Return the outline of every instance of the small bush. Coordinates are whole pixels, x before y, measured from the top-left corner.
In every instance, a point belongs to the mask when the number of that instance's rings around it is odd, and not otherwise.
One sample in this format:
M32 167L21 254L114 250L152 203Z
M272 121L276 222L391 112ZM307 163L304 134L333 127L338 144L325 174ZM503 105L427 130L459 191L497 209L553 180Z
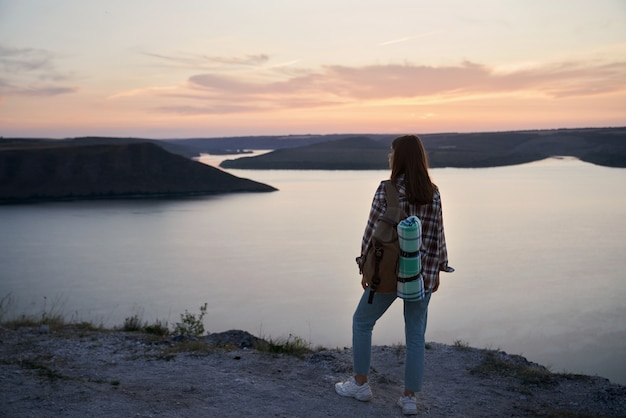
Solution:
M146 324L144 328L145 333L161 336L165 336L169 335L169 328L167 322L164 323L157 319L154 323L150 325Z
M184 314L181 314L181 322L176 323L174 330L174 334L185 337L200 336L204 334L204 328L203 319L206 314L207 307L207 303L203 303L205 304L200 307L200 313L198 316L197 315L189 313L186 309Z
M122 328L124 332L125 331L132 332L141 331L143 328L142 320L138 314L134 314L133 316L125 318L124 323Z
M293 355L297 357L301 357L311 352L310 344L300 337L290 334L287 339L280 339L276 340L270 339L265 343L260 344L256 347L260 351L265 351L271 353L286 354Z
M460 340L455 340L453 344L454 347L461 350L468 350L470 349L470 345L469 342L465 341L458 339Z

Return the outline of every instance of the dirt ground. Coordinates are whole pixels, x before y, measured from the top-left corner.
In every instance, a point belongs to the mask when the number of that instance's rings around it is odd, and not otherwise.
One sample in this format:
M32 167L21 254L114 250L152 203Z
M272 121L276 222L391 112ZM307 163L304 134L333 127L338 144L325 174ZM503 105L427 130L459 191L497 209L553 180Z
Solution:
M373 348L371 382L374 399L366 403L338 396L334 390L334 383L351 376L351 349L313 351L301 357L285 354L274 354L252 348L257 338L239 330L213 335L194 341L176 341L170 338L155 338L146 334L115 331L84 331L68 327L54 331L26 328L12 330L0 328L0 417L349 417L402 417L396 402L403 388L404 347L377 346ZM614 384L601 377L556 374L519 356L467 347L429 343L427 347L424 386L418 397L418 415L431 417L542 416L568 417L583 416L626 416L626 387Z

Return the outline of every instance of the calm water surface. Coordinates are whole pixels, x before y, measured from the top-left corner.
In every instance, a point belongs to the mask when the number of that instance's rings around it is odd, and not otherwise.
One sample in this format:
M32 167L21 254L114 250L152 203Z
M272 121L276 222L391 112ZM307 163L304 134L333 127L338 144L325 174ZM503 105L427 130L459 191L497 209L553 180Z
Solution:
M262 337L282 338L294 334L320 346L351 346L351 317L361 292L355 261L372 197L377 184L389 174L385 171L229 171L233 174L272 184L281 191L267 194L241 194L174 200L71 202L0 207L0 296L13 315L53 309L71 319L101 322L108 326L121 325L126 317L137 314L150 323L158 319L173 325L185 310L195 313L204 302L209 303L205 326L211 332L240 328ZM626 170L594 166L572 159L552 159L519 166L484 169L433 169L431 175L442 191L450 263L458 271L442 276L442 285L431 301L427 340L451 344L459 339L477 347L499 348L562 371L601 375L626 385L626 281L626 234ZM377 345L403 342L402 304L398 301L376 326L374 340Z

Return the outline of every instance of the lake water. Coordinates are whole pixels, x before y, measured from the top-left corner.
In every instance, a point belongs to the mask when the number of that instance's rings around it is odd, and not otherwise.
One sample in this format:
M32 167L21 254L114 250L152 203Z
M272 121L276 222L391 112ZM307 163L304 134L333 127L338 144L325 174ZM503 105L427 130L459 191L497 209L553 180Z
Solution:
M351 345L351 317L362 289L354 260L360 249L360 241L375 188L388 171L257 171L229 170L233 174L272 184L281 191L264 194L237 194L173 200L143 200L70 202L0 206L0 296L13 315L52 309L74 320L86 320L110 326L123 325L124 319L138 313L149 324L158 319L173 325L185 310L195 314L203 303L209 303L204 325L210 333L239 328L265 338L286 338L291 334L309 340L313 346L342 347ZM432 178L441 188L450 263L457 272L443 275L440 290L431 299L427 340L451 344L459 340L481 348L498 348L561 371L600 375L626 385L626 215L626 170L595 166L565 157L510 167L478 169L432 169ZM402 305L398 301L375 327L374 344L393 344L403 342Z

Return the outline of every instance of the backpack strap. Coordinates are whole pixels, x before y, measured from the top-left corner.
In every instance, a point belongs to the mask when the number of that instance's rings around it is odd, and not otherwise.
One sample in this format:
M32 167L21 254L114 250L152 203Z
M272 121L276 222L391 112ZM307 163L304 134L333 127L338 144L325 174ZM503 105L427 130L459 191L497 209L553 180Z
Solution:
M391 207L399 207L399 201L398 192L396 187L392 180L385 180L384 183L386 198L387 205Z
M397 225L400 220L398 217L400 216L401 210L399 206L399 201L398 192L396 187L391 180L384 181L385 195L385 199L387 204L387 208L385 212L379 216L379 220L387 223L394 226Z

